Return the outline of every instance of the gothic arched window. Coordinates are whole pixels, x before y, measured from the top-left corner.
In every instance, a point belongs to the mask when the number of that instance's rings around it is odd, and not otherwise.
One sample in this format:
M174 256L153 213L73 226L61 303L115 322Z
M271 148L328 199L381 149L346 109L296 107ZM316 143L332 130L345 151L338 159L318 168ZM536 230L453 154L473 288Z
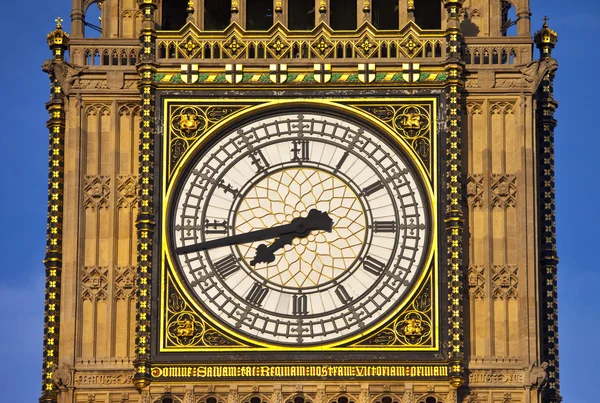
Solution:
M442 7L440 0L415 0L415 22L421 29L441 29Z
M291 30L312 30L315 25L315 1L299 0L288 0L288 6L287 10L288 18L288 28Z
M399 29L399 0L372 0L372 23L377 29L384 30L395 30Z
M167 30L179 30L185 25L187 17L187 12L188 0L164 0L162 4L162 29Z
M306 399L301 395L297 395L290 398L288 398L286 403L307 403Z
M356 0L330 0L330 27L337 30L355 30L357 25L357 5Z
M375 403L399 403L400 400L392 397L393 396L389 396L385 395L375 401Z
M223 30L230 24L231 14L231 0L205 0L204 7L204 30L213 31Z
M516 11L510 1L506 0L501 0L501 14L502 18L501 23L501 30L502 36L512 36L516 35L516 28L517 20Z
M102 31L102 8L100 2L94 2L88 6L85 12L84 21L85 28L84 35L85 38L100 38Z
M335 400L331 401L331 403L355 403L354 401L350 399L346 396L340 396Z
M246 0L246 30L268 30L273 24L273 0Z

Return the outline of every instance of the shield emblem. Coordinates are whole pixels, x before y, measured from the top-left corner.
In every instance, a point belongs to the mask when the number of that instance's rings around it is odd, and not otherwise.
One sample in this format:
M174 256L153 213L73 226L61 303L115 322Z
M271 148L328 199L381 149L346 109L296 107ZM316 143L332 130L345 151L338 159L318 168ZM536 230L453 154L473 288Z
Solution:
M314 78L316 82L321 83L327 83L331 80L332 76L332 71L331 64L314 64Z
M227 65L226 66L226 80L228 83L237 84L243 81L243 65L239 64L229 64Z
M184 83L192 84L197 82L199 78L199 66L196 64L181 64L181 78Z

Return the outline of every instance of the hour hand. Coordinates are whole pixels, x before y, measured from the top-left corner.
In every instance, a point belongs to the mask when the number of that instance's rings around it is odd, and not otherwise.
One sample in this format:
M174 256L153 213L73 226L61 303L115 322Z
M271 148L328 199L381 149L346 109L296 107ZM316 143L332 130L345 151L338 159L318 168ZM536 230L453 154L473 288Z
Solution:
M250 263L250 265L254 266L259 263L272 263L275 259L274 252L282 248L286 245L291 245L294 238L297 238L296 234L285 234L280 237L274 242L268 246L264 244L260 244L256 249L256 253L254 259Z
M294 225L297 230L293 233L283 234L278 238L269 246L262 244L257 247L255 258L249 263L253 266L259 263L272 263L275 259L274 253L286 245L291 245L294 238L306 238L313 230L320 230L330 232L332 231L333 221L326 212L322 212L313 208L306 218L300 217L293 220L289 225Z

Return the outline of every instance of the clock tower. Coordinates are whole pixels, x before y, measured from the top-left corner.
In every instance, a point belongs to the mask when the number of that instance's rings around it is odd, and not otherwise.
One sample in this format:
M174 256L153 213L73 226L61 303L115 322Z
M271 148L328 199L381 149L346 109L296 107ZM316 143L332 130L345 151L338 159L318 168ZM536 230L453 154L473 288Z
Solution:
M48 123L50 142L45 324L41 403L559 403L559 393L553 143L557 102L552 97L557 62L551 56L558 37L545 20L541 29L531 35L529 0L121 0L74 0L69 35L61 18L47 38L53 57L42 65L51 80Z

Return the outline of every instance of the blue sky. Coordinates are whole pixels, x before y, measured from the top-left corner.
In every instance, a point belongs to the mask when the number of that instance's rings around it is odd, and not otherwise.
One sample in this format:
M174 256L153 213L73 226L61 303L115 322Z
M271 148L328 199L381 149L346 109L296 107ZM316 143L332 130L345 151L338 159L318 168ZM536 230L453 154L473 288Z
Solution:
M0 16L2 35L5 45L0 60L4 74L0 113L3 124L0 140L0 247L0 377L4 386L1 400L19 402L36 401L40 393L41 348L44 278L43 264L47 191L47 139L45 103L48 99L48 77L39 69L42 62L51 56L46 43L46 34L52 30L57 14L68 20L71 2L67 0L31 0L26 3L7 1ZM600 348L592 346L600 330L600 272L597 255L600 243L595 236L600 219L599 157L600 135L593 116L598 115L598 81L594 68L600 61L594 40L600 36L600 1L584 0L567 3L557 0L532 0L532 26L537 30L545 13L551 18L550 25L561 36L554 54L560 64L555 91L560 104L556 140L558 238L560 262L559 289L561 380L562 393L566 402L591 402L597 398L597 364L600 360Z

